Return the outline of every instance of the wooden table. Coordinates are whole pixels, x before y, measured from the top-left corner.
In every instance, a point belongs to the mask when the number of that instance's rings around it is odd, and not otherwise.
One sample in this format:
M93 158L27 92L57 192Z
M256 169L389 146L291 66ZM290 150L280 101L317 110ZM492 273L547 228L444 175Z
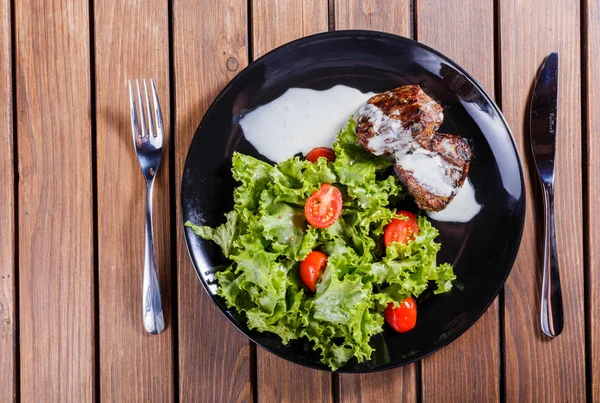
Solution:
M392 0L175 0L113 1L4 0L0 10L0 401L173 401L387 401L568 402L600 401L600 212L600 193L593 187L600 183L600 87L597 83L600 58L600 2L596 0ZM203 290L192 269L183 240L179 203L180 178L188 146L204 111L223 86L253 60L277 46L298 37L324 31L351 28L382 30L416 39L448 55L472 73L500 105L521 150L528 186L527 215L521 251L503 293L474 327L447 348L415 364L387 372L364 375L333 375L290 364L253 345L222 317ZM560 50L560 106L556 186L559 254L566 319L565 332L552 341L542 335L538 325L540 277L538 266L540 223L540 197L526 141L528 101L535 75L546 54ZM155 77L171 135L155 191L155 229L167 328L159 337L145 334L140 317L143 240L143 182L131 142L126 80L137 77Z

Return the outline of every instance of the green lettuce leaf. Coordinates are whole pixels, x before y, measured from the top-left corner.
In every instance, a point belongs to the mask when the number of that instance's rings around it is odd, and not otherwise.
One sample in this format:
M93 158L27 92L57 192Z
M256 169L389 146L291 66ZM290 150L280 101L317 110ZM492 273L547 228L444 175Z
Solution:
M358 143L355 132L356 122L352 116L346 127L341 130L333 147L336 155L336 159L333 165L339 177L339 182L345 185L353 187L359 187L365 184L371 184L375 182L376 174L380 173L391 167L394 164L389 160L375 156L369 153L365 152L363 146Z
M184 225L192 229L196 235L204 239L214 241L221 249L225 257L229 257L230 251L231 253L233 243L239 233L238 228L238 214L234 210L226 214L227 219L225 223L215 228L207 226L197 226L188 221Z
M244 208L252 210L256 208L261 194L265 188L270 179L270 175L273 167L269 164L252 157L235 152L232 161L232 171L234 179L241 183L234 190L234 209L240 209Z

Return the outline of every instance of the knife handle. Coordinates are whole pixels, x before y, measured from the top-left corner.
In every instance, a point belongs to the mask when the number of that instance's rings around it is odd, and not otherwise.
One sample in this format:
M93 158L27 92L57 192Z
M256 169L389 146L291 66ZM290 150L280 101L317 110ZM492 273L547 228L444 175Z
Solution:
M554 191L552 185L542 183L542 189L544 201L544 253L541 304L541 326L544 333L550 337L554 337L560 334L563 330L564 320L562 299L556 247L554 211Z

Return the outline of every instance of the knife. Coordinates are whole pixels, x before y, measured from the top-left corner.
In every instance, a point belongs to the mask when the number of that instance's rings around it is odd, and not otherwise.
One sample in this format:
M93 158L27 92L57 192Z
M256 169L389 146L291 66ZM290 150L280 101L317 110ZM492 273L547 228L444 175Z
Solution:
M531 102L530 115L530 137L533 156L541 184L544 204L544 248L543 273L541 299L541 326L544 333L550 337L554 337L560 334L563 328L564 321L561 289L556 247L554 211L554 179L558 96L558 52L553 52L547 57L537 78Z

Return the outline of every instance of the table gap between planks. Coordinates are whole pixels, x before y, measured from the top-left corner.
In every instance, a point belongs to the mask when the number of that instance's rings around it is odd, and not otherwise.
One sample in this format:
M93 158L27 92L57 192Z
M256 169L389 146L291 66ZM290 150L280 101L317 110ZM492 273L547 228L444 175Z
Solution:
M12 0L0 4L0 239L0 401L343 401L380 401L384 398L405 401L600 401L600 265L597 203L600 197L592 188L600 183L600 116L593 109L600 99L594 68L600 61L600 3L595 1L539 0L397 0L191 0L114 2L106 0L83 2ZM383 373L355 375L320 372L290 364L251 344L221 316L202 288L193 271L184 245L179 202L180 180L187 149L202 115L219 91L251 61L289 40L333 29L369 29L385 31L416 39L446 54L467 69L498 102L512 130L521 153L528 187L527 214L521 250L502 294L472 329L445 349L417 363ZM527 106L535 75L546 54L560 50L560 108L556 182L559 255L566 317L565 333L551 341L541 336L538 323L540 196L527 145ZM167 328L160 336L146 336L140 321L143 232L143 184L131 142L126 85L129 78L153 78L157 81L168 133L167 147L155 192L155 229Z

